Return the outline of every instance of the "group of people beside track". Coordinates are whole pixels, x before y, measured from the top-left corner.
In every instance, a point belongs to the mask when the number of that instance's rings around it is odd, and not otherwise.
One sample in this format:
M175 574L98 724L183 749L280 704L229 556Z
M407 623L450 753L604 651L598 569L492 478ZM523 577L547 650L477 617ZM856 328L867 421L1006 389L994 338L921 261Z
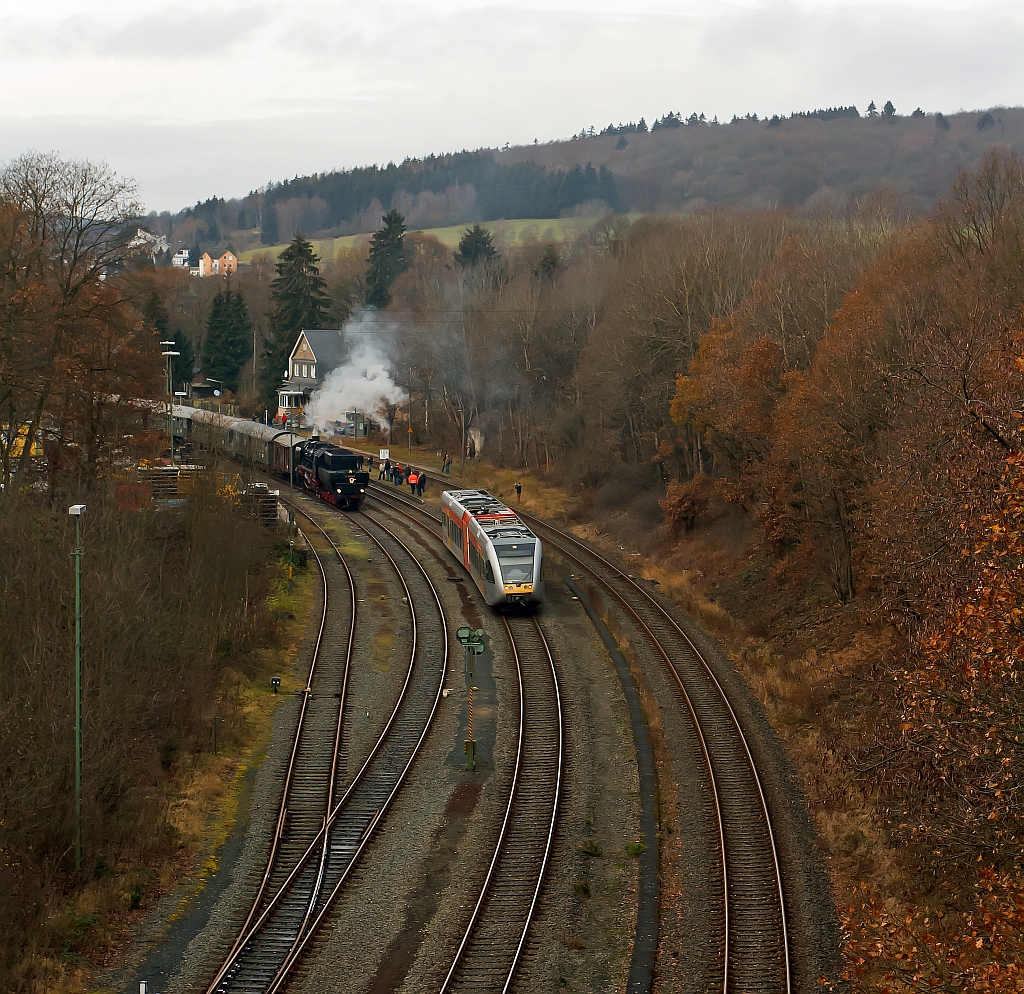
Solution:
M378 480L390 480L393 486L400 487L407 482L413 495L422 497L427 482L426 473L422 470L409 466L404 467L397 461L393 462L388 458L379 463L378 474Z

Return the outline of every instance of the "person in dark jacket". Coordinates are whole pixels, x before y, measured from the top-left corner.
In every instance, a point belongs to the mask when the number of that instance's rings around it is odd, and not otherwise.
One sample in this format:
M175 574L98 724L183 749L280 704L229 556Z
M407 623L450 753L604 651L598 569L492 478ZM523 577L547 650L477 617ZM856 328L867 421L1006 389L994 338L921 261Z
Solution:
M417 495L422 498L424 492L426 480L426 475L424 471L420 470L417 475Z
M390 458L386 459L380 464L379 469L378 481L382 479L389 478L391 475L391 468Z

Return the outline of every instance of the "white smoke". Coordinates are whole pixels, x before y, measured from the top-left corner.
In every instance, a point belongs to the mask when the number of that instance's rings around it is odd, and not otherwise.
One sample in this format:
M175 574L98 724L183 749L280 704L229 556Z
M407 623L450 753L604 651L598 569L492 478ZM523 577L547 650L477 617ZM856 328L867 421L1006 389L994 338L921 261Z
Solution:
M343 325L342 333L350 349L346 362L329 373L322 384L314 391L304 409L306 420L324 430L335 421L345 422L345 413L356 410L375 420L385 421L377 412L382 400L398 405L407 399L407 392L395 383L386 349L392 342L396 327L392 322L384 321L375 310L366 310L358 313Z

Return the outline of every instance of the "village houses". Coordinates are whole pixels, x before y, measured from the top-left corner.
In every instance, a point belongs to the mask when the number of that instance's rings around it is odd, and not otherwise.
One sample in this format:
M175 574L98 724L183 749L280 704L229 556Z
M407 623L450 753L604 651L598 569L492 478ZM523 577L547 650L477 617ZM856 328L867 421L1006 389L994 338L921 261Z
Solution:
M204 252L198 261L198 266L190 266L190 249L181 247L173 256L171 262L174 267L188 268L191 275L202 277L207 277L217 275L232 275L237 272L238 262L236 255L229 250L225 250L219 257L213 258L208 252Z

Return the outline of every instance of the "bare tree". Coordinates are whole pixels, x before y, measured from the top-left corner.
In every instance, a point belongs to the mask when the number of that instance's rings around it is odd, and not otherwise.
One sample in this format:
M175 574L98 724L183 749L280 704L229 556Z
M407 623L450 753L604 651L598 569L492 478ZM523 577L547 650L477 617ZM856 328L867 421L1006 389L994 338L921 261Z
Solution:
M17 492L23 482L59 371L65 346L95 313L99 284L126 257L130 221L142 212L133 181L120 177L104 163L60 159L56 154L31 152L11 161L0 172L0 205L11 222L3 226L0 250L0 271L5 282L6 314L0 347L10 360L0 365L0 393L9 427L2 465L5 497ZM16 438L21 449L12 480L10 454ZM25 358L25 343L31 343L31 354ZM25 362L12 360L20 352Z

